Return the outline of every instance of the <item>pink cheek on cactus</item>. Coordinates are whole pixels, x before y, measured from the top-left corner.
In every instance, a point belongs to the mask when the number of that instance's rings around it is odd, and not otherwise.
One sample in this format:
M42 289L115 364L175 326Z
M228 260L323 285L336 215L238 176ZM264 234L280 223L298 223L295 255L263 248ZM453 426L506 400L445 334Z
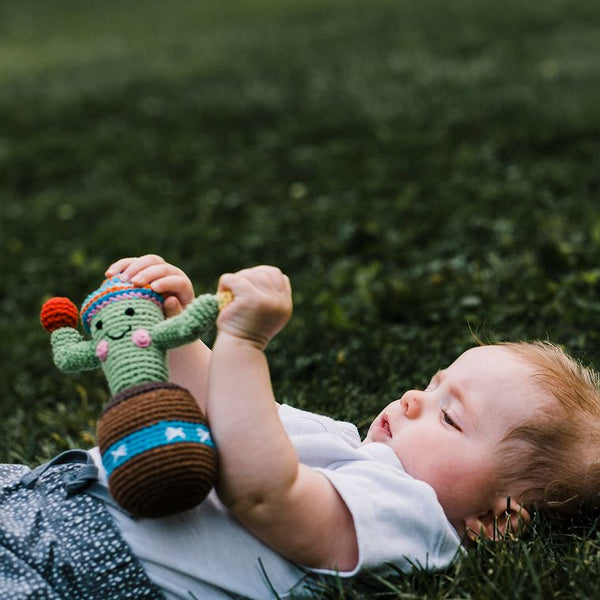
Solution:
M152 339L150 334L147 330L143 329L139 329L132 333L132 338L131 338L133 342L137 347L144 348L148 347L151 343Z
M101 340L98 344L96 348L96 356L103 362L105 361L108 355L109 346L107 341L105 340Z

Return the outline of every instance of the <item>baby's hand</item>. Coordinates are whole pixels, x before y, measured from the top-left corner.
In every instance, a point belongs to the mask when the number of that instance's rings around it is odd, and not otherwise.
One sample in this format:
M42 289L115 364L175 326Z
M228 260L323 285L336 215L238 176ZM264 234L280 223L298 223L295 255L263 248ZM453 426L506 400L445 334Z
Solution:
M139 286L150 285L154 291L165 296L165 313L167 317L175 316L181 312L185 306L194 300L195 296L193 286L190 280L182 270L168 263L160 256L150 254L139 257L123 258L110 265L105 274L108 278L117 275L123 279Z
M233 301L222 310L217 321L219 331L247 341L262 350L273 336L285 326L292 313L292 302L290 281L278 268L269 266L260 266L240 271L234 274L224 274L219 280L219 291L230 290L233 294Z

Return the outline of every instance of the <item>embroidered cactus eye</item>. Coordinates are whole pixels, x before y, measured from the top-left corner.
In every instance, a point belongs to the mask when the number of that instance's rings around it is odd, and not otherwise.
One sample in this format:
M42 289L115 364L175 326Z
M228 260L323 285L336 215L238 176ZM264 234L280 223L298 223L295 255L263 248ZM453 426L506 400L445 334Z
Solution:
M100 320L96 322L95 326L97 330L101 330L103 326L102 320Z
M130 316L132 316L136 313L135 312L134 308L130 307L125 310L125 315Z

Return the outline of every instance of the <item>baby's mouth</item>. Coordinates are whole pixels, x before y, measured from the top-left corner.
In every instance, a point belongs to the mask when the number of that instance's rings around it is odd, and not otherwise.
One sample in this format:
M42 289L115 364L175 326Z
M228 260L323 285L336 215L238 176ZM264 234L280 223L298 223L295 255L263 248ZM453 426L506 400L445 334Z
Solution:
M112 340L117 340L122 339L130 330L131 332L131 326L128 326L120 335L114 336L110 334L107 333L107 337L108 337Z
M391 431L388 419L384 416L382 420L382 426L383 428L387 433L391 438Z

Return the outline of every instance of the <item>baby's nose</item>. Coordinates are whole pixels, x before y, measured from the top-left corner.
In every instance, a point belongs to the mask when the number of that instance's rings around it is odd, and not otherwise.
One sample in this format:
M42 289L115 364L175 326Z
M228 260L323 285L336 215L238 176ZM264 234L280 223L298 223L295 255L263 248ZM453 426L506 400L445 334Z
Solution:
M421 414L422 408L423 399L421 396L421 392L415 390L410 392L406 393L401 400L403 409L406 416L411 419L417 418Z

